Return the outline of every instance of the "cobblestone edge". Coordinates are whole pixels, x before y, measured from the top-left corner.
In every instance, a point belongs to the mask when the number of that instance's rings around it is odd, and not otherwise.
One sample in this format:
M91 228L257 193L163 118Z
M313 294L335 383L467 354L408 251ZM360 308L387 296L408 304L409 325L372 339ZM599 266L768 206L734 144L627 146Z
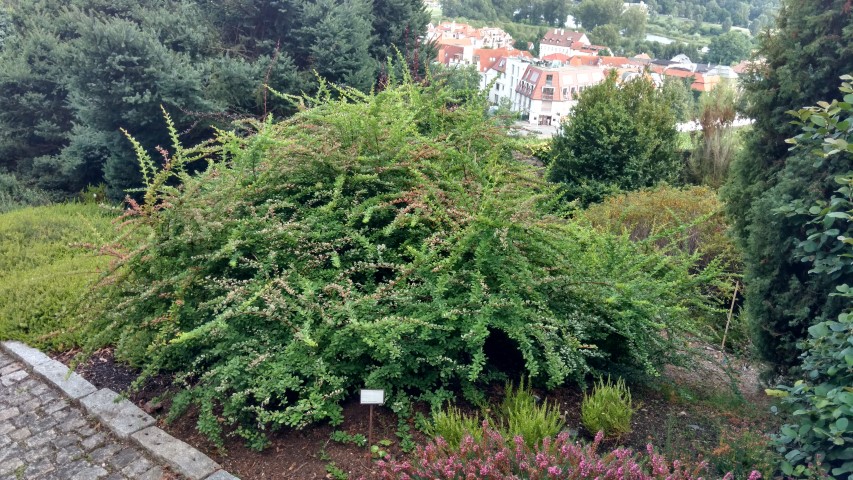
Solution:
M98 389L78 374L70 372L67 366L51 358L42 352L17 341L2 341L0 345L0 349L23 364L25 368L57 389L73 403L80 406L118 437L125 441L131 440L150 456L164 462L178 473L192 480L238 480L203 453L154 426L154 419L127 400L115 401L120 396L109 389ZM154 437L157 441L148 441L149 437ZM138 435L144 430L147 435Z

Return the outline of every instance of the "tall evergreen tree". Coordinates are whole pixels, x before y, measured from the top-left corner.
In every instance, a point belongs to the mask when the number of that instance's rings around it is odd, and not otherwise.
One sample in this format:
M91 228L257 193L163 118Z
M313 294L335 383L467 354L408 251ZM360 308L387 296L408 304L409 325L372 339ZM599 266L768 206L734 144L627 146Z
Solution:
M372 26L375 39L371 46L371 55L378 61L384 63L386 58L396 56L395 48L405 55L414 54L408 50L415 48L419 36L424 30L429 20L429 15L421 0L374 0ZM426 58L427 63L430 58Z
M398 49L413 58L416 39L423 34L428 18L420 0L109 0L0 0L0 170L14 171L23 181L72 194L89 184L106 180L112 194L119 197L126 188L138 186L137 165L119 128L125 128L149 148L168 143L159 105L166 106L181 130L214 122L225 127L234 116L290 115L294 106L269 94L265 84L281 92L295 94L317 88L315 72L331 81L368 90L378 81L378 66ZM204 129L197 128L182 136L188 144ZM420 71L430 54L419 47Z
M835 95L840 76L853 71L853 15L846 0L818 0L814 1L784 0L780 11L777 26L761 38L760 56L766 59L743 79L748 115L756 121L745 152L733 166L729 182L724 191L729 216L744 254L747 294L745 307L754 328L757 345L766 357L781 364L792 364L798 356L796 341L806 337L806 330L811 323L837 317L842 301L830 295L837 280L808 275L809 266L795 256L795 246L804 233L801 219L781 215L775 212L795 198L812 205L819 198L827 198L835 186L832 179L850 168L850 158L838 157L820 163L797 152L790 152L784 140L799 133L787 111L804 107Z
M304 48L308 55L308 66L326 79L361 89L369 89L375 80L378 64L370 55L370 48L373 41L371 4L369 0L314 0L303 4L302 18L304 25L300 31L305 37L313 39L312 43Z
M185 116L181 111L207 111L213 106L203 98L201 72L189 62L188 56L169 51L151 31L143 31L136 23L118 18L84 17L81 21L80 36L76 41L75 57L70 69L69 98L70 104L75 113L75 121L86 128L75 132L71 139L72 151L80 147L81 142L105 154L103 161L104 175L112 196L120 198L126 189L139 186L140 173L131 147L119 130L125 128L147 146L168 146L168 138L160 106L172 113L180 124Z

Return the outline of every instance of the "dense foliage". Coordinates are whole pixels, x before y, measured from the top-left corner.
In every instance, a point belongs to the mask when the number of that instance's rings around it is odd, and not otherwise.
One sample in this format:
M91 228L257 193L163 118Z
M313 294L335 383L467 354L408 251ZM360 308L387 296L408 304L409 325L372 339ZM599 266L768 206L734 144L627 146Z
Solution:
M681 335L706 302L703 288L717 276L713 270L692 274L696 258L657 255L624 238L591 230L564 218L553 187L541 181L534 168L511 159L511 140L489 121L483 99L465 100L434 82L424 88L407 83L369 96L346 90L343 100L305 100L316 105L285 122L256 124L257 133L247 138L221 132L206 170L196 177L185 172L187 163L201 153L174 145L164 170L150 177L154 162L143 161L150 180L145 204L133 209L132 227L151 231L144 245L127 245L121 268L105 292L116 304L94 327L101 342L117 342L119 355L146 367L146 373L174 369L184 390L173 402L178 410L192 403L200 405L199 430L215 438L227 424L261 447L265 430L342 418L338 403L359 387L386 388L391 395L391 407L400 410L411 394L441 405L460 389L474 401L485 382L523 373L549 388L617 365L653 372L677 351Z
M732 166L729 183L724 192L733 230L744 255L747 292L745 310L753 323L758 346L767 358L783 364L792 364L797 358L796 342L805 338L810 324L836 318L845 303L838 298L830 296L837 284L825 277L808 275L809 267L799 260L796 250L799 239L805 236L803 222L798 218L776 215L775 210L786 205L793 199L801 199L807 206L829 197L834 188L834 177L850 170L851 154L836 155L819 162L805 150L789 151L785 139L794 137L798 132L787 111L835 97L839 76L853 71L853 14L843 0L827 0L807 2L789 0L783 2L777 27L762 37L759 55L767 59L741 80L746 100L746 115L756 120L744 152Z
M42 348L68 349L79 346L84 340L80 319L89 313L91 302L83 298L99 277L99 271L108 265L106 259L85 248L84 244L101 244L110 238L112 216L96 205L66 204L46 207L20 209L0 215L0 338L20 340Z
M623 11L623 3L618 0L583 0L574 11L574 16L583 28L589 31L593 30L595 27L609 24L614 25L618 24Z
M732 276L727 287L716 292L722 307L730 301L734 286L742 270L742 261L739 253L728 233L729 225L723 211L724 207L715 190L705 186L682 187L661 186L652 190L644 190L612 196L579 212L577 218L600 229L627 236L635 241L641 241L663 252L681 252L700 256L702 265L714 262ZM719 315L697 316L698 333L714 344L720 344L725 331L727 318ZM748 351L751 347L749 328L745 320L737 316L731 320L727 337L729 346L738 351Z
M650 80L642 77L618 85L614 72L603 82L582 92L577 105L552 142L549 177L552 181L564 183L568 199L577 199L584 205L599 201L608 195L621 190L635 190L653 186L661 182L672 182L679 177L682 166L676 151L677 134L674 113L661 92Z
M0 172L14 173L26 186L75 193L88 185L105 181L113 198L122 199L127 188L142 186L134 155L118 129L127 128L148 148L168 144L168 134L158 119L161 105L171 113L185 142L193 143L210 135L210 126L223 126L236 116L290 115L293 106L268 95L265 84L281 92L297 94L316 89L316 76L368 91L383 75L381 64L399 51L421 69L431 54L413 47L429 21L420 0L345 0L227 1L158 0L107 2L97 0L2 2L0 65Z
M708 46L709 51L705 54L705 61L708 63L722 65L731 65L749 58L754 47L752 39L746 34L736 31L730 31L714 37Z
M442 0L442 12L444 16L454 18L462 17L467 19L484 21L509 20L534 25L562 26L569 12L569 2L564 0Z
M731 25L748 27L757 22L761 22L773 17L773 12L779 5L779 0L712 0L708 1L698 0L648 0L648 4L659 13L671 15L677 17L686 17L691 19L723 24L727 22Z
M783 426L776 440L780 452L784 452L783 473L800 478L812 478L825 471L833 478L847 478L853 474L853 350L853 312L850 308L850 300L853 296L850 280L853 273L853 180L853 171L836 179L841 186L834 195L807 210L814 218L808 222L808 236L799 243L797 251L802 261L812 265L811 274L826 277L845 306L845 311L835 320L822 321L808 328L809 338L799 345L803 349L801 370L807 378L782 389L787 394L785 401L794 406L793 418L796 423ZM796 112L805 132L792 140L797 146L809 148L823 156L850 155L853 151L853 105L853 86L849 83L853 78L847 75L841 89L846 95L843 102L824 103ZM793 218L801 218L806 208L802 201L795 201L786 210Z
M699 253L706 262L717 261L734 273L740 270L738 252L727 234L728 224L723 213L724 206L713 189L703 186L679 188L667 186L662 186L655 189L627 193L609 197L599 204L595 204L578 213L578 217L599 228L618 234L626 234L633 240L642 241L650 238L663 248L675 247L689 254ZM678 230L679 235L666 234Z
M516 437L513 445L507 447L507 439L484 423L478 441L469 435L458 448L451 447L440 438L424 447L419 447L412 460L378 462L380 479L441 480L469 478L501 480L518 478L579 480L586 479L679 480L702 479L707 466L703 463L693 465L678 461L670 462L653 451L649 444L646 452L638 453L622 447L606 453L597 452L604 435L599 434L591 444L583 445L572 440L566 431L553 438L549 438L533 448L526 446L521 437ZM761 476L756 473L749 475L749 480L755 480Z

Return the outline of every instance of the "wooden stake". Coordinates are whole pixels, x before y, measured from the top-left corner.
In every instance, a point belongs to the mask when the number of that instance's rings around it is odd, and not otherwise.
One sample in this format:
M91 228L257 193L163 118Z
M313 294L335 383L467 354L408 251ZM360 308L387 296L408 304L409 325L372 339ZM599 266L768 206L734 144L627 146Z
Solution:
M729 329L731 320L733 315L733 311L735 304L739 288L739 281L736 281L736 284L732 300L728 314L727 322L725 327L724 334L721 345L721 349L724 353L727 334Z
M371 450L373 445L372 437L373 421L373 407L372 403L369 407L369 424L368 445L367 458L369 463L372 456Z

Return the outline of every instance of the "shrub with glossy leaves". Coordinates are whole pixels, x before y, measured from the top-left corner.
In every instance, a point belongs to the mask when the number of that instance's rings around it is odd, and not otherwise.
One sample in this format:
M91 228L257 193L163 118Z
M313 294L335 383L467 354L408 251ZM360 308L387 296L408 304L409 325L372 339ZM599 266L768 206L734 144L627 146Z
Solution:
M799 478L812 477L826 472L829 478L850 478L853 474L853 363L853 312L850 301L853 296L850 279L853 274L853 172L835 178L841 187L826 201L807 209L802 199L779 211L791 216L806 213L812 217L808 223L808 237L799 243L797 250L802 261L812 265L811 274L823 278L836 288L832 294L846 303L846 309L834 320L822 321L808 328L808 338L798 345L803 349L801 370L806 378L772 392L785 397L785 401L793 406L793 423L784 425L775 439L778 450L786 456L781 466L784 474ZM845 93L844 102L819 102L817 106L794 112L803 127L803 133L790 141L794 144L809 147L820 157L850 158L853 153L853 107L850 103L853 99L853 77L844 76L841 91Z
M257 133L247 137L225 132L205 148L183 149L176 141L161 171L139 146L147 187L144 204L131 206L130 226L151 232L143 245L128 245L123 267L105 292L116 305L96 327L100 335L93 343L117 342L119 354L145 367L145 374L176 370L183 391L175 400L176 407L199 406L199 430L216 439L227 424L260 448L267 430L341 420L340 402L363 385L389 390L390 406L400 411L412 395L441 406L461 389L472 401L480 400L486 381L507 378L501 364L487 354L487 345L500 338L503 356L518 357L516 365L535 382L552 387L617 364L654 372L676 348L697 309L707 308L701 286L716 278L717 271L694 272L696 258L676 258L645 252L628 240L585 227L565 218L552 186L540 180L535 169L512 159L512 140L489 120L482 99L465 101L436 82L426 88L408 82L374 94L328 90L304 102L313 105L286 122L254 124ZM189 175L185 164L206 154L210 164L200 175Z

